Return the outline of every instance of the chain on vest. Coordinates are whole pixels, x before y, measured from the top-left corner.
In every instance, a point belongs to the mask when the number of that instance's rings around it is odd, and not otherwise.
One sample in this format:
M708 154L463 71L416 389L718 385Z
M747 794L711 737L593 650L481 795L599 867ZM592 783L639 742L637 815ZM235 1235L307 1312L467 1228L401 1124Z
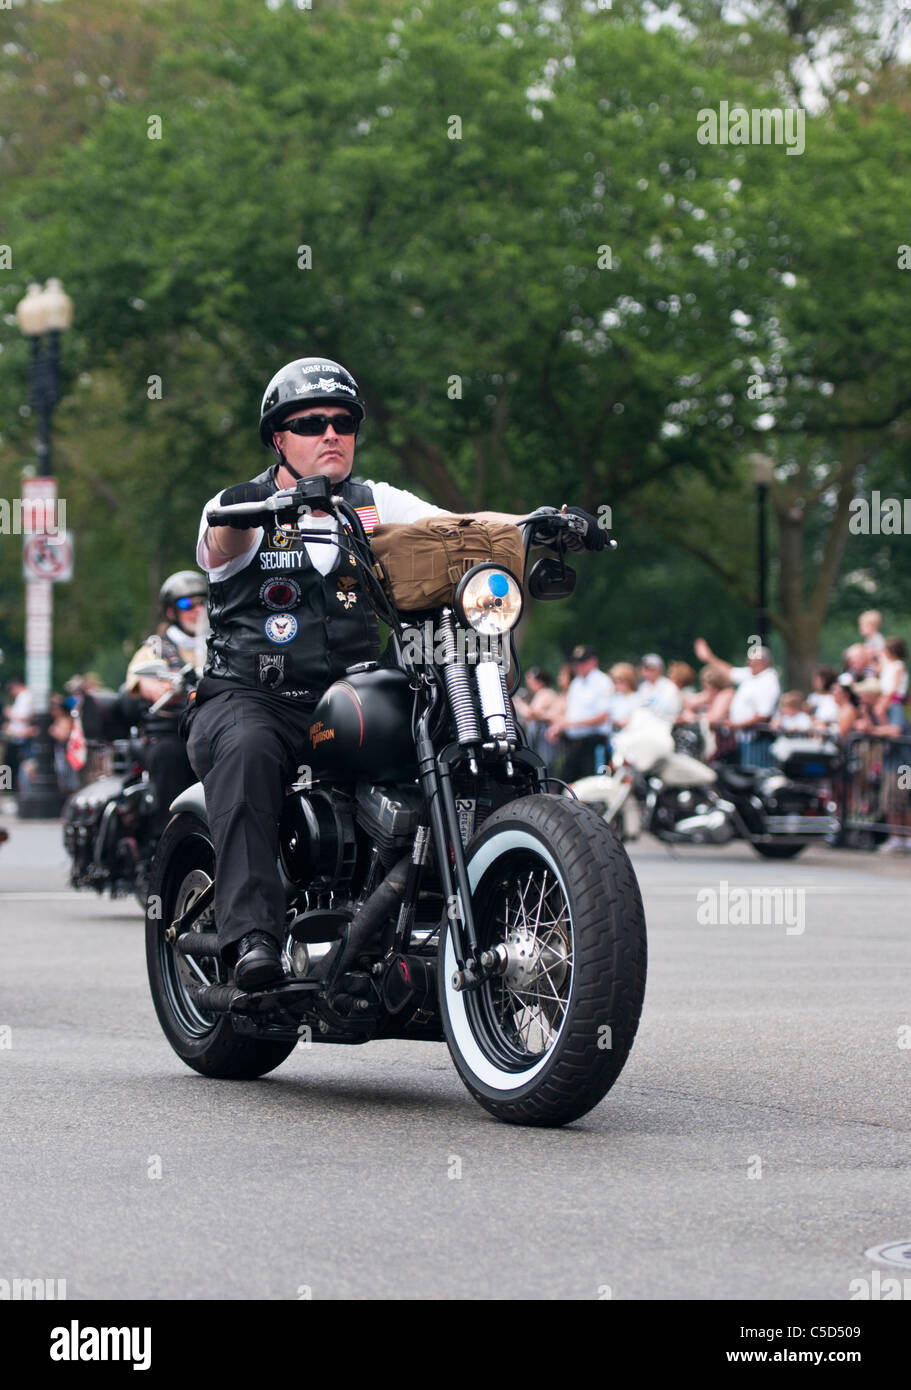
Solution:
M309 560L305 541L294 527L274 527L264 532L257 550L243 568L225 580L210 583L208 657L203 675L302 700L314 700L352 664L379 657L379 631L356 564L341 544L336 550L336 564L327 576L320 573ZM336 491L354 508L374 508L373 492L366 484L348 478ZM251 481L270 484L276 492L277 463Z

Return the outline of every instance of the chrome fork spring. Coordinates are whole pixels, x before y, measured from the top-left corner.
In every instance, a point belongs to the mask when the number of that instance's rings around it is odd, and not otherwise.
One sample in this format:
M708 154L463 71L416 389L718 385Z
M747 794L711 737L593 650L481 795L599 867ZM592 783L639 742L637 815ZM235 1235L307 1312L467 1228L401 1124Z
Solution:
M506 734L507 741L514 746L518 745L518 737L511 702L508 695L508 684L506 672L501 666L500 671L500 678L505 712Z
M457 740L460 745L480 743L481 735L466 665L457 660L457 647L451 611L445 608L441 615L439 628L443 659L442 663L444 678L456 725Z

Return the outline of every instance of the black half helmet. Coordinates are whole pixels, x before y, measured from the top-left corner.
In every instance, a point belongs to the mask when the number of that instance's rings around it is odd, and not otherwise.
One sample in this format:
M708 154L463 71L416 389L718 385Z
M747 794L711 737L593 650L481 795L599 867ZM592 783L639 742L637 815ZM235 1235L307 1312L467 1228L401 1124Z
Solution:
M179 598L197 596L206 597L208 592L208 581L206 576L196 571L187 570L173 573L162 584L159 594L159 602L163 615L167 608L174 605Z
M285 416L294 410L315 404L330 403L346 406L360 423L366 417L366 406L355 380L347 370L335 361L319 357L305 357L288 363L275 374L269 383L262 400L259 430L261 441L268 449L273 449L272 434Z

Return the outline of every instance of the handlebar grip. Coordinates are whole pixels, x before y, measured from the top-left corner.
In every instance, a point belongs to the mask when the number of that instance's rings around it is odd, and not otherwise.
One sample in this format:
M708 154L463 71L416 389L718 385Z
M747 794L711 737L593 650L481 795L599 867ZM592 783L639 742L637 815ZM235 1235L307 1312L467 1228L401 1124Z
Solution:
M237 503L224 507L214 507L207 510L206 517L209 526L230 525L232 520L236 520L245 516L261 516L266 507L263 502L251 502L247 503Z

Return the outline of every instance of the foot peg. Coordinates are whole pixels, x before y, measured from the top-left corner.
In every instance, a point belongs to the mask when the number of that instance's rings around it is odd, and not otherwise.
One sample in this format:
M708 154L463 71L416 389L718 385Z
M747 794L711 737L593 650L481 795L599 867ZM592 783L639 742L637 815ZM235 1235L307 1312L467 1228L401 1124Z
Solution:
M176 947L181 954L198 958L219 958L219 950L216 933L188 931L177 938Z

